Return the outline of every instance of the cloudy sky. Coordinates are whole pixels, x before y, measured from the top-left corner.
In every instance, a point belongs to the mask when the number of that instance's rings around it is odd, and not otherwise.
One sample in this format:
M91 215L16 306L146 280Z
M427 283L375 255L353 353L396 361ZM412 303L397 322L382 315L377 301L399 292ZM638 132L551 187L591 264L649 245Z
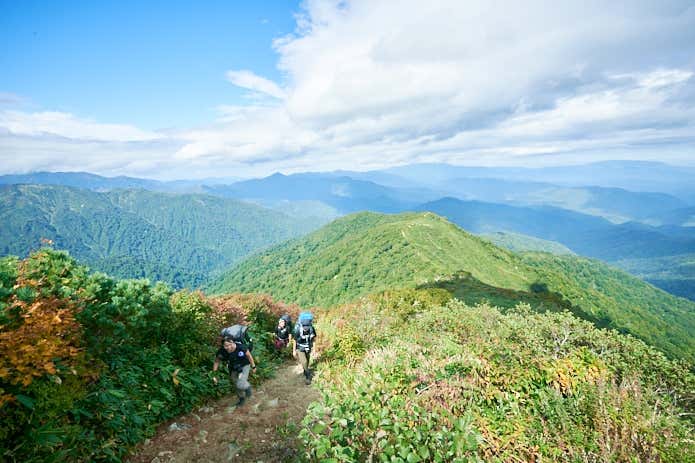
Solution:
M536 166L580 163L611 159L653 160L695 166L695 3L691 1L524 1L398 0L223 2L50 2L0 0L0 174L34 171L86 171L107 175L128 175L164 179L221 176L262 176L276 171L363 170L416 162L447 162L456 164Z

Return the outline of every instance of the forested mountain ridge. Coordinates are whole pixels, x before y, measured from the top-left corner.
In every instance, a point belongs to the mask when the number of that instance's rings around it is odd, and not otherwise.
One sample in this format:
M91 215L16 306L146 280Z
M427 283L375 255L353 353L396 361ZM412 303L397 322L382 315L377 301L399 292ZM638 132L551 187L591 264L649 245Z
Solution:
M569 248L555 241L545 240L531 236L517 233L507 232L494 232L490 233L483 233L478 235L491 241L497 246L508 249L514 252L534 251L547 252L560 255L565 254L574 254Z
M280 299L305 305L329 305L352 300L363 295L396 287L421 287L461 271L466 272L491 291L512 290L527 294L549 292L567 300L577 313L599 325L618 329L641 338L675 356L695 357L695 303L672 296L625 273L595 261L571 256L559 257L544 253L515 254L467 233L448 221L431 213L408 213L389 216L371 213L361 213L342 218L305 237L285 243L248 258L212 284L210 289L217 293L235 291L268 293Z
M142 277L166 281L177 287L201 285L217 270L232 264L253 251L307 232L315 226L311 222L294 220L281 213L243 202L203 195L177 195L140 190L119 190L103 193L61 186L41 185L0 186L0 218L3 222L0 238L0 254L24 256L41 246L41 239L51 240L57 248L64 249L92 267L120 277Z
M197 180L184 180L162 181L150 179L124 176L107 177L86 172L34 172L26 174L0 175L0 184L32 184L55 185L87 189L95 191L108 191L116 189L146 189L151 191L189 193L203 193L203 185L214 185L222 183L228 184L239 180L239 178L212 178Z

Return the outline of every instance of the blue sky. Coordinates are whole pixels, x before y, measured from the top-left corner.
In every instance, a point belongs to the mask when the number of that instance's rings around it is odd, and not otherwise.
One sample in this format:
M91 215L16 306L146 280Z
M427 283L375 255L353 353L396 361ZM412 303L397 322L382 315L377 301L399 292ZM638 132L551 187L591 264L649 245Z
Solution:
M50 108L111 122L133 124L146 129L201 124L214 119L214 108L221 103L237 104L241 102L243 91L225 81L225 71L231 68L250 68L272 79L282 78L275 65L277 57L272 48L272 39L294 31L293 12L298 10L297 2L280 0L271 2L233 1L197 2L172 0L99 2L89 1L23 1L2 1L0 20L0 37L4 45L0 57L0 91L18 95L40 108Z
M88 171L106 175L131 175L166 179L214 176L253 176L306 170L371 169L415 162L447 162L456 164L533 166L575 164L612 159L653 160L695 166L695 4L687 0L564 1L532 0L525 2L437 0L359 0L148 2L0 1L0 174L34 171Z

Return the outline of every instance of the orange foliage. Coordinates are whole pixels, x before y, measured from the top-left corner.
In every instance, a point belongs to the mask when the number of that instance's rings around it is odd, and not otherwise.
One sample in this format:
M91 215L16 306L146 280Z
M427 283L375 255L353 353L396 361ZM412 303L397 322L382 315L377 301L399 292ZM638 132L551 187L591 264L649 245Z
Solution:
M3 382L25 387L31 384L34 379L46 375L54 375L58 374L56 361L69 368L75 373L76 358L80 355L81 351L77 346L79 326L74 317L76 307L74 302L53 297L35 299L31 304L14 298L11 303L11 310L18 311L21 322L16 329L8 329L4 326L0 328L0 378Z

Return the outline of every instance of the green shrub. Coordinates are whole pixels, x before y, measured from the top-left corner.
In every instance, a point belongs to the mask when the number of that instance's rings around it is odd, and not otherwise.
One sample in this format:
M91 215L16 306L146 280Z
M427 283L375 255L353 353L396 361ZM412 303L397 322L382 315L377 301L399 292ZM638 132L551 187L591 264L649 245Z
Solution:
M612 331L596 329L591 323L576 318L569 313L535 313L525 304L503 313L487 305L471 307L454 300L443 307L427 306L404 319L397 298L378 298L320 313L318 320L320 330L346 323L325 348L317 383L323 392L323 400L309 408L301 434L308 461L540 461L650 461L679 462L693 453L692 392L695 388L695 378L688 363L672 361L645 343ZM353 327L381 326L382 338L368 338L354 349ZM389 317L388 299L396 316Z

